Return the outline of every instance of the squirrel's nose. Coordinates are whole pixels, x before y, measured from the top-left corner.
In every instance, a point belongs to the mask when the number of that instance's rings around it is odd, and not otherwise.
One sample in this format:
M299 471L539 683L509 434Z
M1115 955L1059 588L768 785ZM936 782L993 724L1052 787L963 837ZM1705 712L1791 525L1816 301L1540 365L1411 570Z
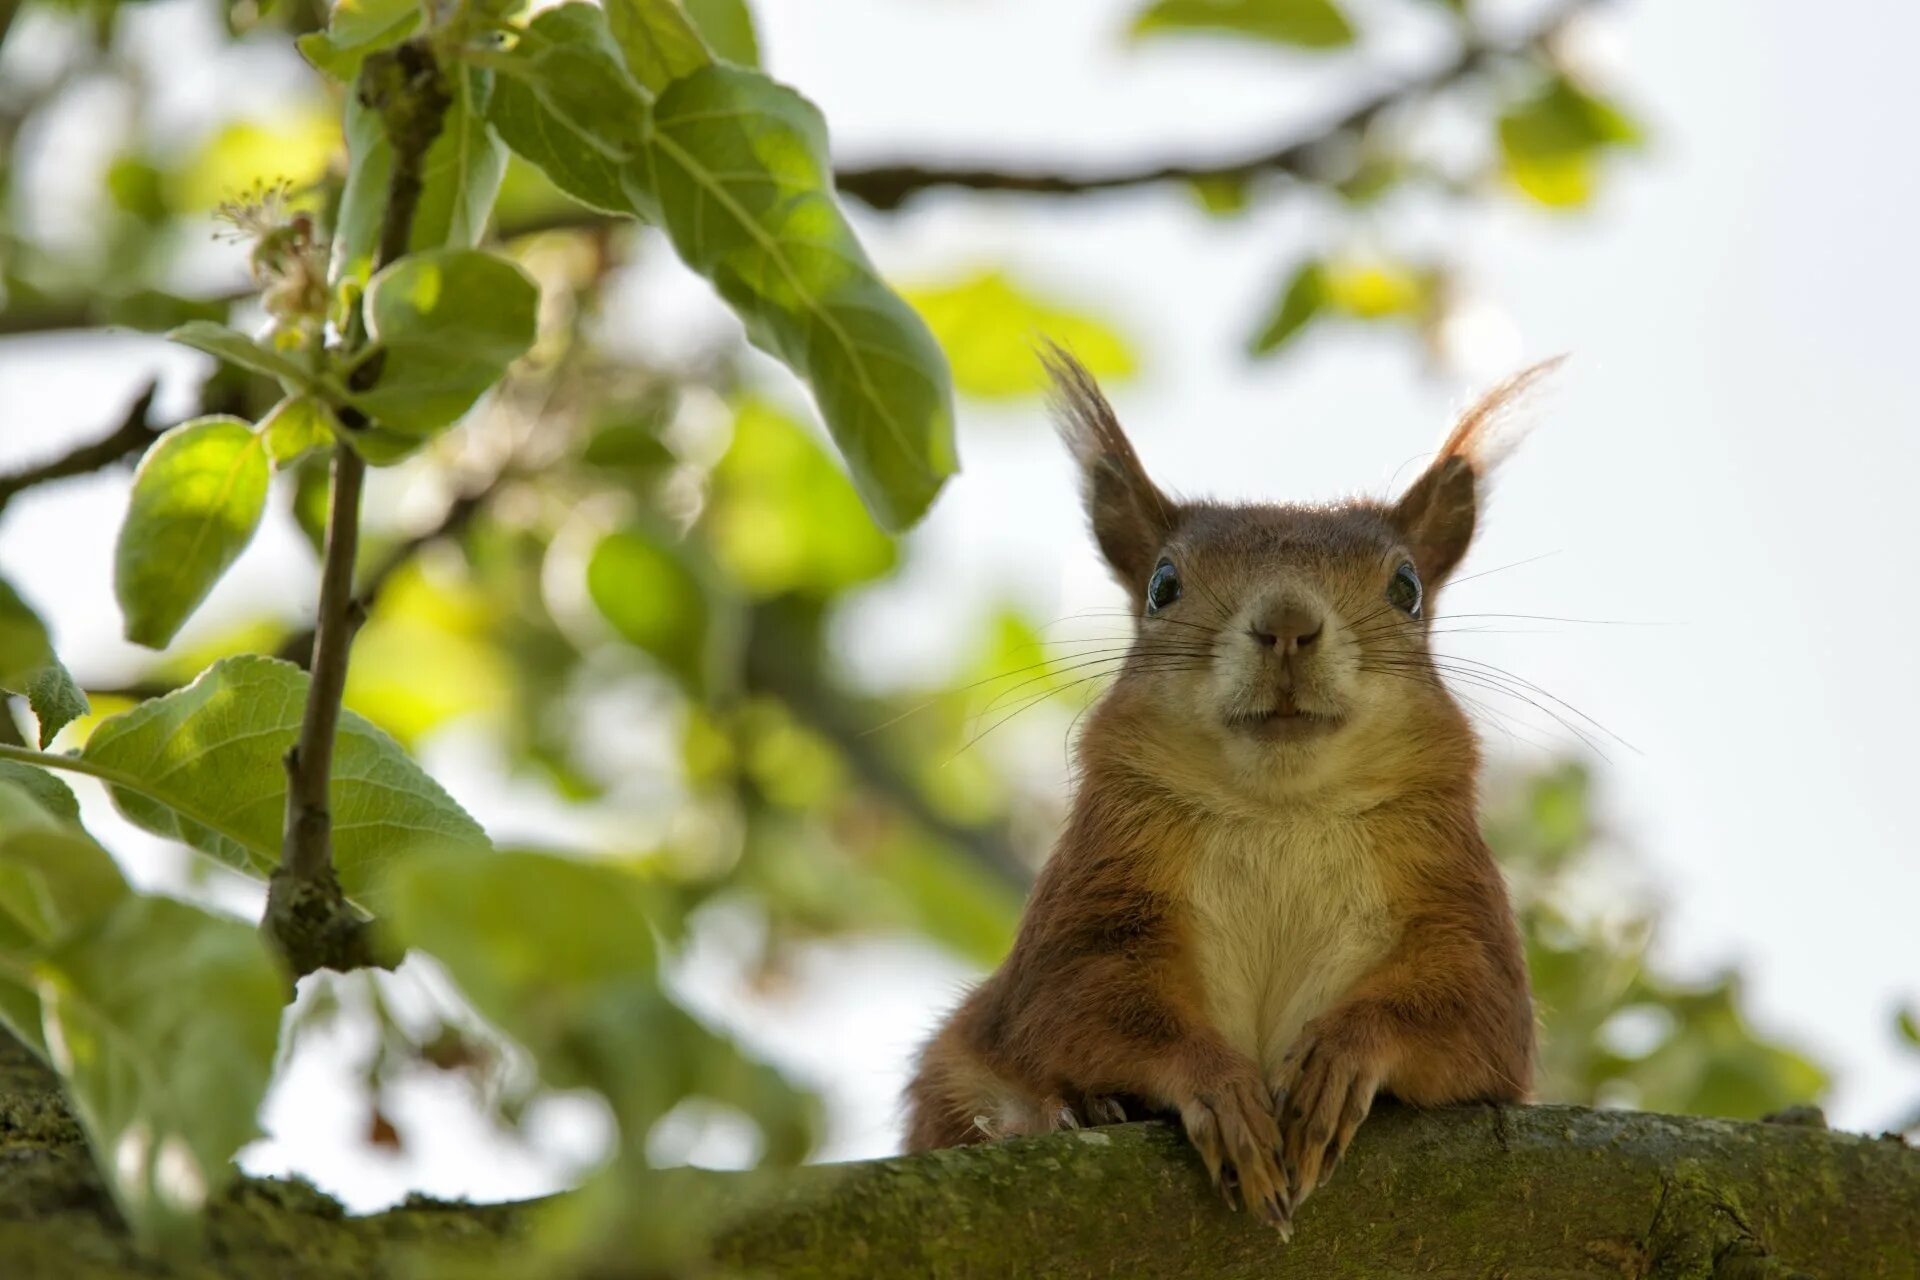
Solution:
M1321 637L1323 620L1314 612L1300 605L1290 603L1274 610L1250 629L1256 642L1284 654L1293 653L1310 647Z

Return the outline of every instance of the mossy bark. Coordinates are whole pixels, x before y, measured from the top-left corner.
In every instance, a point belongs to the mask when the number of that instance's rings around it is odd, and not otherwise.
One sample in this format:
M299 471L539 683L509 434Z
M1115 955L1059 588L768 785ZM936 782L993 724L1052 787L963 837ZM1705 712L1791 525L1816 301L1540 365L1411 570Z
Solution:
M757 1274L787 1277L1089 1277L1142 1276L1307 1278L1503 1277L1509 1280L1821 1278L1920 1280L1920 1153L1891 1138L1873 1139L1794 1124L1760 1124L1545 1107L1424 1112L1384 1107L1367 1125L1336 1179L1301 1211L1292 1243L1219 1203L1180 1136L1166 1125L1134 1124L898 1159L809 1168L790 1175L719 1239L717 1259ZM104 1277L362 1277L410 1274L423 1246L484 1257L521 1235L529 1217L521 1208L416 1201L372 1217L348 1218L332 1200L297 1183L248 1179L210 1208L204 1250L180 1257L143 1257L124 1235L52 1080L16 1046L0 1043L0 1275L10 1280L93 1280ZM717 1173L701 1180L723 1200L738 1184Z

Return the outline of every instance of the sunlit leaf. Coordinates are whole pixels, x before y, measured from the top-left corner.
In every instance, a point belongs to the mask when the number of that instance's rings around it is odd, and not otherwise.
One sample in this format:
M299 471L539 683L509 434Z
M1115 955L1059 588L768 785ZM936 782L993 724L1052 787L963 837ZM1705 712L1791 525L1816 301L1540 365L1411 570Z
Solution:
M685 9L707 44L717 56L731 62L748 67L757 67L761 58L752 10L747 0L685 0Z
M301 37L297 44L302 54L316 67L342 82L352 82L367 54L400 43L418 26L421 15L421 0L336 0L327 29Z
M297 738L309 678L293 665L253 655L221 660L187 687L103 721L90 737L81 755L106 776L116 805L129 820L156 834L177 839L239 870L265 878L279 860L285 812L284 754ZM423 844L483 848L486 838L476 823L382 731L349 711L339 725L331 789L335 865L348 894L359 896L378 867Z
M330 408L321 400L312 396L289 396L279 402L257 428L275 470L289 466L311 450L323 448L333 443L338 424Z
M627 68L601 9L583 4L566 4L539 13L502 61L490 111L493 124L513 150L538 166L554 184L574 198L602 211L644 216L651 202L645 191L647 177L641 157L648 99Z
M711 64L712 56L679 0L606 0L604 6L611 31L635 80L656 95L671 82L685 77Z
M956 466L949 375L940 350L918 316L878 278L833 198L824 125L814 107L796 93L753 72L715 64L671 84L655 103L651 185L681 258L711 280L744 321L750 338L804 376L870 510L886 528L901 529L920 517Z
M247 422L232 417L218 416L194 420L168 431L150 448L136 473L129 508L117 542L114 584L129 640L154 648L164 647L252 539L265 505L270 472L264 447Z
M89 713L90 706L86 695L63 664L54 659L28 677L20 691L25 695L38 724L38 743L45 748L67 724Z
M1509 107L1499 118L1498 135L1507 177L1536 201L1554 207L1574 207L1585 203L1591 196L1598 159L1607 150L1638 145L1643 137L1639 126L1614 105L1583 90L1564 76L1556 76L1535 94Z
M410 225L409 252L443 248L471 249L481 241L505 170L507 150L486 119L493 90L492 73L464 67L447 75L452 101L422 163L422 191ZM345 117L350 166L334 234L331 273L335 281L365 279L377 249L389 199L393 155L380 114L349 94Z
M382 587L369 622L356 637L344 702L407 745L461 716L497 714L508 702L512 682L503 656L488 639L495 620L491 602L464 584L443 582L415 567L400 571Z
M1437 278L1431 271L1390 259L1369 257L1357 259L1335 259L1325 265L1322 277L1326 305L1347 316L1364 321L1420 315L1430 305Z
M587 567L587 586L592 599L621 637L650 655L694 689L705 690L720 676L727 630L715 616L713 597L686 544L637 525L605 536L595 548Z
M712 494L703 520L717 560L751 593L772 597L792 591L824 597L882 575L894 566L897 554L893 541L877 527L845 475L811 432L757 400L743 405L736 415L732 443L712 474Z
M370 283L367 300L369 338L378 346L379 374L370 388L354 393L354 404L385 427L421 441L460 418L534 342L538 292L531 279L516 265L495 255L471 250L441 250L409 255L378 273Z
M181 211L209 211L224 201L239 198L249 191L284 182L299 191L323 175L340 142L340 125L333 112L314 110L275 119L239 119L228 123L211 136L170 184L172 199Z
M1234 35L1283 45L1313 49L1339 48L1353 43L1355 31L1341 9L1331 0L1158 0L1136 14L1131 28L1135 36L1198 31Z
M255 1116L272 1071L286 984L256 928L168 898L125 896L93 926L67 937L33 965L48 1051L117 1205L137 1232L160 1235L194 1214L237 1173L231 1158L258 1133Z
M905 291L905 297L921 314L946 353L957 390L983 398L1007 398L1042 393L1048 384L1037 354L1037 344L1047 339L1071 351L1091 372L1107 380L1118 380L1134 373L1138 360L1126 338L1098 318L1042 297L999 270L989 270L946 284Z

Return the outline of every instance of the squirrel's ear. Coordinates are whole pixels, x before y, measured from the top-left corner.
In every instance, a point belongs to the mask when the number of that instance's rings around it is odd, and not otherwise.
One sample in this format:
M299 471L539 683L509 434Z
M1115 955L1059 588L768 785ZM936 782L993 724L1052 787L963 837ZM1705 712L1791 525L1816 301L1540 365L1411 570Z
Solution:
M1509 428L1513 410L1536 382L1555 369L1565 357L1555 357L1515 374L1482 396L1458 421L1430 466L1417 478L1393 508L1392 518L1413 554L1422 579L1436 590L1456 568L1470 546L1487 477L1517 442Z
M1172 531L1175 506L1149 479L1107 400L1086 368L1060 347L1047 342L1040 355L1053 384L1053 404L1057 429L1080 467L1084 502L1096 541L1117 578L1136 600L1142 598L1161 546Z

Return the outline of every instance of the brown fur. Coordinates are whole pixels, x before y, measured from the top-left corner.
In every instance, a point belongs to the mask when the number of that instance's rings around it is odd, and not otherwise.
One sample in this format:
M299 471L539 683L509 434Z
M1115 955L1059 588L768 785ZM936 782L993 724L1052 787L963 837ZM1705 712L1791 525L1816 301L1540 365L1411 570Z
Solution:
M1077 746L1078 784L1070 820L1032 895L1011 955L963 1002L924 1051L909 1093L909 1151L1154 1113L1177 1113L1229 1201L1237 1194L1285 1231L1299 1202L1327 1177L1380 1090L1417 1105L1525 1098L1533 1066L1533 1018L1520 942L1502 882L1476 824L1478 751L1466 718L1431 668L1424 621L1387 606L1382 592L1399 563L1418 566L1430 600L1468 548L1487 462L1487 428L1542 369L1519 375L1474 406L1400 501L1315 507L1175 504L1154 486L1091 377L1058 350L1048 358L1062 403L1062 431L1081 466L1095 539L1143 614L1120 677L1095 710ZM1145 611L1146 581L1163 558L1177 567L1184 595L1162 612Z

